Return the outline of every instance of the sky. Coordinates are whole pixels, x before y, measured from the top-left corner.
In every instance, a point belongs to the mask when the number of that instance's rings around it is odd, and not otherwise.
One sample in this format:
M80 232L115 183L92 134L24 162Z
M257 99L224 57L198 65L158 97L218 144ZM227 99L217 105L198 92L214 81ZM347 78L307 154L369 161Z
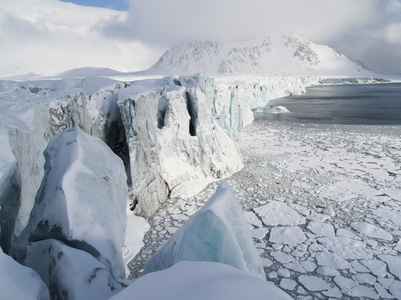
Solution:
M78 67L107 67L122 71L136 71L148 68L157 61L160 56L173 45L184 41L195 40L215 40L223 42L250 42L270 35L295 33L304 37L315 43L326 44L354 59L362 61L370 69L379 73L401 74L401 0L201 0L70 0L0 0L0 76L21 74L31 72L47 75Z

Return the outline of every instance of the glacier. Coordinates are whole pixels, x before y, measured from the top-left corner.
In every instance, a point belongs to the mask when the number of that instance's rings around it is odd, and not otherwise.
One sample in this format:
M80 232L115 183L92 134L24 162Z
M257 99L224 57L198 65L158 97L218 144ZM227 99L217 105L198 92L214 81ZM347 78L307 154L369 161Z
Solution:
M109 246L97 244L86 235L85 229L59 232L59 228L67 229L71 221L70 216L59 217L64 227L59 224L46 222L40 215L47 210L36 203L35 194L37 200L46 198L43 185L54 180L43 155L47 144L55 136L62 132L73 133L67 128L75 128L101 140L121 158L120 164L126 177L120 177L124 191L130 190L129 201L135 214L146 217L152 216L167 198L187 198L197 193L211 183L228 177L243 167L243 159L240 152L241 130L253 120L253 109L263 107L272 99L304 92L307 86L320 83L332 83L328 79L317 77L207 76L203 73L192 76L174 76L143 78L134 76L129 79L95 77L75 78L58 78L28 81L0 81L0 140L2 147L0 154L0 244L4 253L14 255L22 261L40 248L44 237L51 242L52 247L67 249L78 240L86 241L79 244L79 251L86 249L84 254L99 258L97 262L105 265L108 273L107 281L125 277L125 264L121 258L124 245L124 239L119 233ZM126 219L125 207L117 218ZM107 175L100 180L106 181L111 178ZM35 240L32 245L28 245L28 239ZM45 224L56 225L54 230ZM96 226L96 233L101 232L101 228ZM349 81L348 77L337 82ZM124 205L129 196L125 194ZM73 162L73 157L67 156Z
M135 81L128 88L118 91L118 101L129 147L133 197L137 203L137 213L146 217L150 217L167 197L190 197L204 188L208 183L226 178L243 167L242 158L239 150L240 134L243 127L252 122L253 118L252 109L265 106L269 100L291 94L303 93L306 86L316 82L316 78L271 78L267 79L255 78L216 78L200 74L193 76L168 76L161 79L151 79Z
M215 193L203 207L182 226L176 232L161 249L160 249L146 262L143 273L145 274L166 269L181 261L207 261L223 263L231 266L256 277L265 278L262 262L254 246L241 208L237 200L233 191L226 181L222 181L217 188Z

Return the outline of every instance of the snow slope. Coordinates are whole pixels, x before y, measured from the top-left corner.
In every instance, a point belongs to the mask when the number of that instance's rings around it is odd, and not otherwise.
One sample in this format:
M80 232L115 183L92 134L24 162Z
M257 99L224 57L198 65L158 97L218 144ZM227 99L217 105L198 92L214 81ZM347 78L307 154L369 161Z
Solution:
M21 265L4 253L0 247L0 298L9 300L32 299L39 299L44 300L49 299L48 289L36 272L29 268Z
M151 74L172 74L176 75L191 74L202 72L209 74L231 75L260 74L272 76L372 76L373 73L368 70L359 62L354 61L328 46L315 44L297 35L274 37L267 36L262 42L253 41L246 44L229 45L213 41L185 43L174 47L169 50L147 71Z
M117 295L111 298L113 300L140 299L193 300L202 300L206 299L215 300L227 299L236 300L250 299L255 300L268 298L277 300L292 299L291 297L273 284L251 276L225 264L210 262L188 261L184 261L176 264L170 268L162 271L150 273L139 279Z

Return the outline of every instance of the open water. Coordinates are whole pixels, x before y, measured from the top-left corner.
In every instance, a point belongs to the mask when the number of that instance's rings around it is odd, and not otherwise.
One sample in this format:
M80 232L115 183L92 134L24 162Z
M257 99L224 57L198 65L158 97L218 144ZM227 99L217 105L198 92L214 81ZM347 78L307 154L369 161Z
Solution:
M306 93L301 95L287 97L270 101L268 106L285 106L291 113L278 115L262 113L255 113L255 120L259 119L279 121L287 121L303 123L336 124L361 125L401 125L401 83L391 83L387 84L340 85L328 86L314 86L306 89Z

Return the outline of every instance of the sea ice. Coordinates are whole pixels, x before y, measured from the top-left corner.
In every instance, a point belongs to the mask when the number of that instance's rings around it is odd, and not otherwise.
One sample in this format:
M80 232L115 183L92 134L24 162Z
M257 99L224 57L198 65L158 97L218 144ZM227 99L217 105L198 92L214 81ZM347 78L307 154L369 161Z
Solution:
M319 274L325 276L336 276L340 274L338 271L330 267L320 267L315 271Z
M368 259L372 258L372 252L366 247L366 243L345 237L341 236L342 237L328 237L318 238L319 243L321 243L324 247L342 257L345 259Z
M291 291L295 288L297 284L296 281L286 278L282 278L280 282L280 286L282 289Z
M328 283L322 279L318 277L315 276L301 275L298 278L299 282L309 291L324 291L329 289L330 287Z
M269 241L272 243L284 244L293 247L303 242L307 239L304 233L300 227L296 226L288 226L284 227L274 227L271 229Z
M271 252L270 255L277 261L281 263L287 263L293 261L294 261L294 257L290 255L280 251L275 251L277 252Z
M380 277L384 277L388 274L386 265L383 261L375 259L370 259L372 260L360 260L360 263L369 269L371 273L375 275Z
M218 187L215 193L203 207L182 226L175 233L162 248L157 251L146 263L144 269L144 274L157 271L163 270L170 267L180 261L186 260L195 261L208 261L225 263L245 272L261 278L265 278L262 263L251 238L242 210L239 205L233 191L227 182L223 181Z
M327 223L323 223L314 221L310 221L308 225L307 228L308 229L318 236L334 236L335 234L333 225Z
M377 278L369 274L357 274L353 276L352 275L353 280L354 280L361 284L367 284L372 285L376 282Z
M331 267L335 269L349 269L351 266L349 262L340 256L335 253L329 252L319 252L316 254L316 258L318 265L319 265L327 267Z
M378 255L379 259L380 259L386 263L391 273L396 276L400 281L401 279L401 258L399 257L388 255Z
M360 298L375 299L379 299L379 298L378 294L368 287L363 285L357 285L357 286L347 289L342 290L343 293L348 296Z
M0 299L15 300L35 300L33 299L44 300L49 299L49 293L46 286L38 274L30 268L23 266L18 263L9 256L3 253L2 249L0 247Z
M340 298L342 297L342 293L340 291L337 287L335 287L327 291L323 291L322 294L328 297L335 298Z
M394 281L391 285L389 289L391 294L397 299L401 299L401 281Z
M392 234L374 225L364 222L357 222L350 224L350 226L357 231L369 237L374 238L388 240L392 240L393 238Z
M305 217L302 216L297 212L291 208L285 203L276 201L273 201L265 205L254 209L255 212L261 217L264 224L268 226L287 225L300 225L306 223Z
M373 214L383 219L388 220L389 220L398 226L401 226L401 213L391 210L384 208L380 207L373 211Z
M336 276L334 277L334 281L342 290L345 289L349 289L358 285L358 283L351 279L341 276Z
M245 210L244 215L246 222L258 228L262 227L262 223L258 218L253 212L246 211Z

